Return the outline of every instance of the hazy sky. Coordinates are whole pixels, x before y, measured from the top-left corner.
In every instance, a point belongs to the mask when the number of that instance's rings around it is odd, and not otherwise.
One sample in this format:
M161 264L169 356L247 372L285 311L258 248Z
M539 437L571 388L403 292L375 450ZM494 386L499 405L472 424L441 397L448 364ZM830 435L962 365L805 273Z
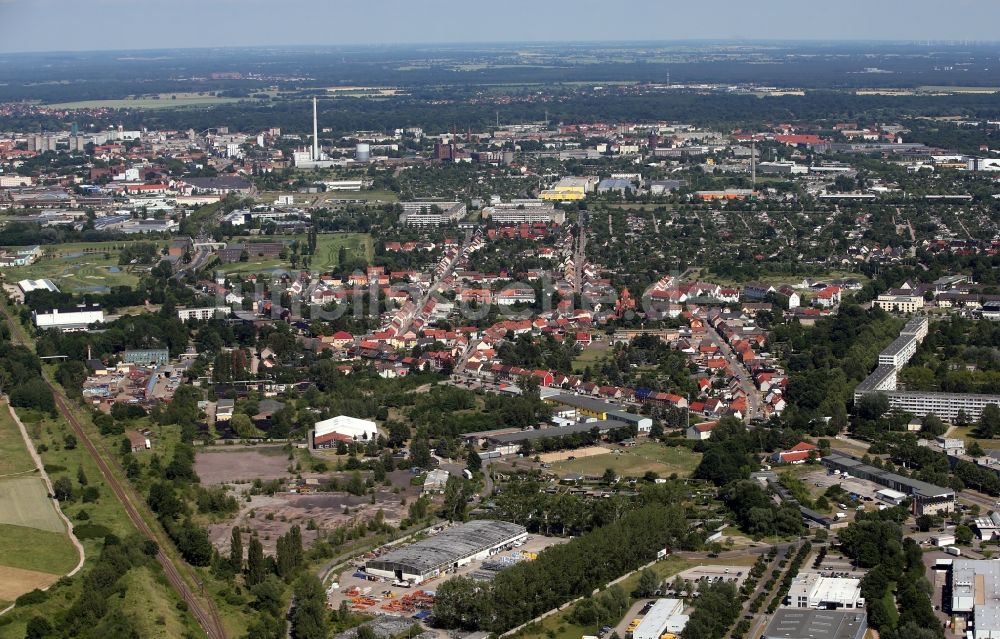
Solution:
M757 39L1000 40L1000 0L681 0L227 0L0 0L0 52L294 44L324 44L600 40Z

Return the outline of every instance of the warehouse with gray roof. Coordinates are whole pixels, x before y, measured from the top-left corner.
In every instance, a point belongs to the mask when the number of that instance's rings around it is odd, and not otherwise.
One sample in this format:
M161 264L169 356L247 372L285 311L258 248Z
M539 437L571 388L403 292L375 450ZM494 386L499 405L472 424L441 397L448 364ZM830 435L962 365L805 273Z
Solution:
M435 535L411 545L390 552L366 562L364 571L370 575L418 584L448 571L496 554L527 540L527 532L523 526L503 521L477 520L449 528Z

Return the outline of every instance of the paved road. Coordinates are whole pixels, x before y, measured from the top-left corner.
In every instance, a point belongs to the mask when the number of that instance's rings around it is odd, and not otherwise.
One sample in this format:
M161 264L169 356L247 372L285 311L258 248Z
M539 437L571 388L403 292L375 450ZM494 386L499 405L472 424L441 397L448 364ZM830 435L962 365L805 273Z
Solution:
M94 444L68 405L61 392L46 377L42 379L51 390L58 410L70 425L78 438L95 462L108 485L116 497L122 504L128 517L145 538L157 541L156 536L138 509L143 508L148 516L152 517L141 497L137 495L132 487L123 486L107 461ZM188 575L197 583L197 579L186 565L179 567L160 547L156 557L163 569L170 584L180 595L206 634L211 639L225 639L227 635L213 603L208 599L203 601L197 598L181 574L182 569L188 571ZM2 313L11 329L11 341L28 347L28 342L23 337L20 327L4 307L0 307Z
M762 400L750 374L738 359L730 346L711 325L707 325L707 334L709 338L718 348L739 380L741 386L747 397L747 415L744 416L745 420L749 420L760 415Z

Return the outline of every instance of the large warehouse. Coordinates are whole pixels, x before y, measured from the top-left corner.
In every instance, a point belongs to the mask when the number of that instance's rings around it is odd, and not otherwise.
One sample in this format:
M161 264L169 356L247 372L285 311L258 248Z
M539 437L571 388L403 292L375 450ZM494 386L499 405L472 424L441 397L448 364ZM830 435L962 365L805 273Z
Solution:
M422 541L393 551L366 563L365 572L370 575L405 581L417 584L432 578L450 569L465 565L475 560L486 558L527 539L526 529L522 526L508 522L485 520L477 520L453 527Z

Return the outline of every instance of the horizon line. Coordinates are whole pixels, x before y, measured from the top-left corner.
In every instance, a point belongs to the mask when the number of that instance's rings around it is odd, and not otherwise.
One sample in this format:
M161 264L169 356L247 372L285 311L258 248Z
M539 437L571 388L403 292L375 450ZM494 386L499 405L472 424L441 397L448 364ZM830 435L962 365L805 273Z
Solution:
M214 46L210 45L196 46L106 49L0 50L0 56L72 54L99 54L217 50L252 50L281 49L288 50L329 49L333 50L353 48L368 49L400 49L425 47L472 48L511 46L541 46L546 47L584 45L613 45L633 47L687 43L808 44L855 44L972 47L1000 45L1000 39L990 40L954 38L935 39L919 38L878 39L849 38L680 38L660 40L579 39L571 40L525 40L459 41L365 42L334 44L303 44L283 43L243 45L237 44Z

